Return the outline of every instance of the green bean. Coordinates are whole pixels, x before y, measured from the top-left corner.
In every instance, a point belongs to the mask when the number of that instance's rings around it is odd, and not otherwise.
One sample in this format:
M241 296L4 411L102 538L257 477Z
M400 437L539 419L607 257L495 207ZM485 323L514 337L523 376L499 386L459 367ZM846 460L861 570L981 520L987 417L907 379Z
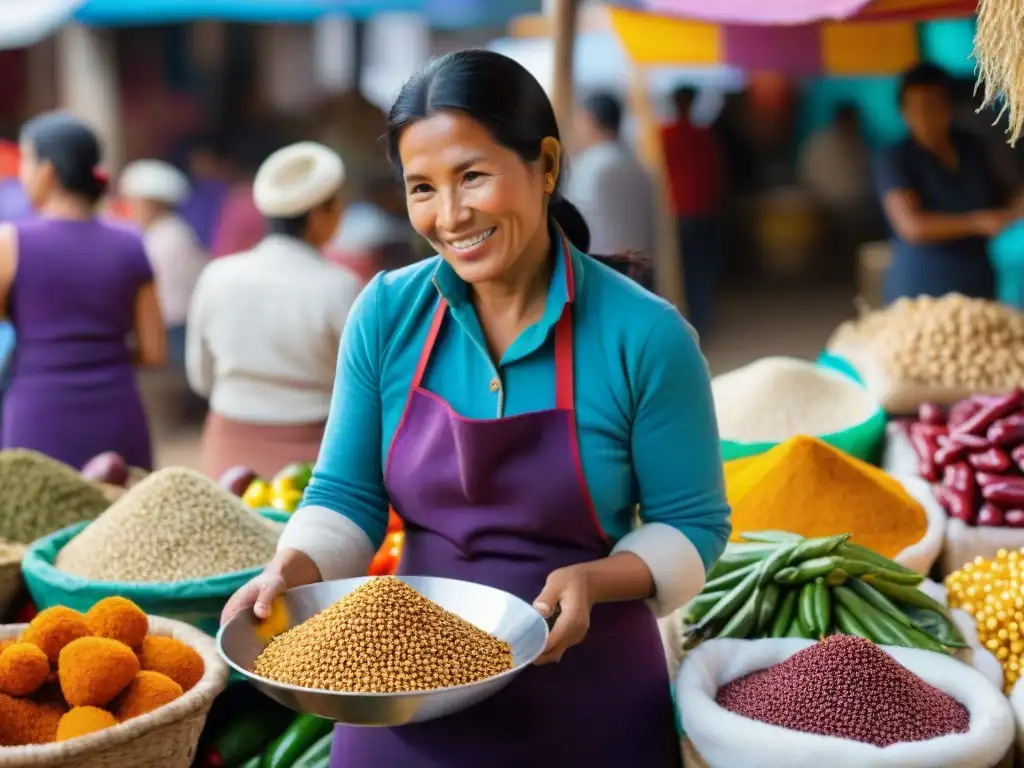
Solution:
M883 594L866 582L859 579L853 579L848 582L848 586L863 600L894 620L908 627L913 626L911 619L907 616Z
M850 533L833 536L808 539L800 542L792 552L788 561L788 565L796 565L805 561L829 555L850 538Z
M890 599L919 607L937 611L945 615L947 609L918 588L891 582L884 579L866 575L863 580Z
M873 641L872 637L847 607L838 601L833 608L836 627L844 634L856 636Z
M745 638L752 630L756 629L756 623L758 619L760 602L763 594L762 590L755 587L746 601L736 612L717 635L720 638Z
M767 530L769 531L747 532L740 534L744 540L752 542L782 544L799 542L804 540L804 536L786 531L776 530Z
M861 598L850 587L842 586L833 590L835 597L839 604L851 613L868 635L870 639L879 644L897 645L901 644L899 636L891 631L891 625L880 620L886 616Z
M798 566L790 566L778 572L775 577L777 581L788 585L801 584L811 581L820 576L824 576L831 572L836 566L838 559L830 556L825 556L803 561Z
M713 579L737 569L758 562L776 550L779 545L775 544L747 543L730 543L722 556L711 569L708 575L708 579Z
M814 602L813 606L814 610L815 622L819 638L829 634L832 622L832 607L831 592L823 577L818 577L815 581Z
M898 571L909 574L918 575L915 571L901 564L889 559L875 551L850 541L848 541L839 547L838 553L842 556L873 563L883 568Z
M772 621L779 605L779 600L781 592L781 587L774 582L770 582L763 587L759 587L763 594L762 595L756 625L757 631L766 631L770 629L772 625Z
M686 625L693 625L698 621L723 597L728 594L728 590L722 590L713 592L703 592L694 598L685 606L683 614L683 620Z
M793 619L797 612L796 608L799 595L799 590L787 590L780 603L777 609L769 636L775 638L784 637L786 634Z
M730 590L728 594L718 601L715 605L696 625L696 629L702 629L718 621L728 619L745 603L756 588L758 577L756 569L748 575L742 582Z
M759 561L730 572L706 582L702 591L715 591L732 588L741 582L752 572L761 568L762 562Z
M815 585L812 581L804 584L801 590L798 606L798 617L800 618L802 625L808 632L811 637L815 636L819 634L819 629L816 625L815 607Z
M793 617L793 619L786 633L786 637L809 639L813 639L811 632L807 630L799 616L798 615Z
M782 569L791 553L797 545L781 546L781 547L762 561L760 575L758 583L759 587L763 587L772 582L777 572Z

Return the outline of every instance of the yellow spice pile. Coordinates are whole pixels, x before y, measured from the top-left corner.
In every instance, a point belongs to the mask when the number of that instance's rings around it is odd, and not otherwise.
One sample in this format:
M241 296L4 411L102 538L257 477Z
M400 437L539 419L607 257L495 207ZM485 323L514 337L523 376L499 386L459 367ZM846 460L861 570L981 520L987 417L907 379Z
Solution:
M253 671L262 677L301 687L342 692L392 693L435 689L477 682L513 668L513 658L510 646L442 608L394 577L384 577L371 580L328 608L272 640L256 660Z

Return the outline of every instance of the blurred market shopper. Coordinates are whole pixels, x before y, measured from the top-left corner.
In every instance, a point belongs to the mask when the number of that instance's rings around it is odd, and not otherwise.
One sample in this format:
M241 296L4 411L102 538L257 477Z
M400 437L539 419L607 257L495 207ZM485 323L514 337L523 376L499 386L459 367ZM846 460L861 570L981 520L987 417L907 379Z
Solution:
M139 235L96 219L95 207L107 188L98 138L84 123L67 113L42 114L22 129L20 178L38 216L34 221L0 227L0 301L17 334L12 383L3 401L2 448L29 447L78 468L100 452L118 451L130 465L151 469L151 443L147 419L135 381L133 362L154 367L165 364L166 339L151 267ZM126 341L134 331L134 354Z
M662 142L672 207L676 218L683 269L686 304L690 320L700 334L708 331L712 322L714 298L721 266L723 248L719 217L719 202L722 159L717 140L710 129L693 123L690 116L696 97L696 90L682 86L673 93L675 120L662 128Z
M182 165L188 174L191 190L189 197L180 207L180 213L193 229L204 249L210 249L213 244L215 232L222 213L222 209L230 191L230 176L222 147L222 141L215 136L200 136L189 141L183 149Z
M248 251L257 245L267 234L266 222L254 199L253 180L260 166L274 150L279 149L281 145L268 136L257 131L248 135L244 135L233 143L230 161L236 179L222 201L211 248L211 257L216 258Z
M191 297L200 274L208 259L193 230L180 214L178 208L190 196L190 185L184 174L169 164L155 160L141 160L130 164L122 172L118 189L127 202L130 218L142 229L144 245L154 273L160 306L167 333L170 360L176 368L184 369L185 329Z
M365 574L387 528L389 499L406 525L400 573L461 579L498 587L531 602L545 617L562 608L539 662L478 707L432 722L395 728L336 727L330 765L471 768L558 766L673 768L680 760L668 675L654 613L665 616L694 595L726 544L729 522L708 371L693 332L675 308L586 253L591 235L580 212L560 194L566 164L554 112L542 86L519 63L493 52L471 49L435 59L406 83L389 115L389 150L403 177L411 224L441 254L401 270L380 274L364 290L345 329L327 432L314 475L265 572L231 598L223 617L254 608L265 619L273 597L286 587ZM639 503L644 523L633 531L634 510Z
M192 299L187 328L186 360L189 383L198 395L209 398L210 408L203 437L203 468L214 478L233 466L243 465L268 478L290 462L315 460L329 410L341 331L362 283L351 272L328 263L319 252L335 233L343 212L344 166L337 154L320 144L305 142L283 148L265 160L255 179L252 195L270 233L253 250L209 263L201 275Z
M951 80L946 72L933 64L921 64L904 73L899 88L899 106L910 133L907 138L879 153L875 163L876 187L892 231L892 263L885 277L883 296L887 303L901 297L923 295L940 296L954 291L975 298L994 298L994 274L987 255L987 240L1008 225L1020 211L1019 205L1011 205L1001 190L978 138L952 127Z
M597 254L638 253L650 258L653 253L655 230L655 201L652 183L646 171L632 152L621 140L622 104L610 93L597 92L586 96L576 114L576 135L581 150L573 160L565 196L582 212L591 232L591 251Z

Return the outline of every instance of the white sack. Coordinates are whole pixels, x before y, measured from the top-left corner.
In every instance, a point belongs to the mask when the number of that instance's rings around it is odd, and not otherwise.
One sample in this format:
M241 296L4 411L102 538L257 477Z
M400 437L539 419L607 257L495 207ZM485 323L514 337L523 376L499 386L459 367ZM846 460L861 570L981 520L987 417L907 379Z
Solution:
M815 643L799 639L771 639L751 641L725 639L706 642L689 654L681 666L676 685L683 730L709 768L846 768L990 768L1002 760L1013 743L1015 731L1014 715L1007 699L978 672L955 659L933 652L885 646L884 650L919 677L961 702L970 714L970 730L965 734L953 734L930 740L897 744L882 748L859 742L789 730L738 716L720 707L714 699L722 685L751 672L764 669Z

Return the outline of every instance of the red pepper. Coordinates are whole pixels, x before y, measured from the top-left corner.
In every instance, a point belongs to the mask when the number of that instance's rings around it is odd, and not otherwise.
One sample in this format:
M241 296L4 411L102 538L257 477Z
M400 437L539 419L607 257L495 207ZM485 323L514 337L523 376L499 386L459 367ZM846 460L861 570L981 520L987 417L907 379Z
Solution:
M959 402L950 408L947 420L947 426L951 431L957 429L983 407L983 404L973 399L968 399Z
M1006 472L1013 466L1010 457L1003 451L997 448L993 447L985 451L978 453L973 453L968 456L968 461L972 467L983 472L1000 473Z
M919 423L913 423L909 429L909 439L918 457L919 462L918 471L919 475L930 482L936 482L940 476L935 459L938 448L937 440L939 435L935 426Z
M986 500L1008 509L1017 508L1024 508L1024 477L1013 477L982 487L982 495Z
M990 527L1000 527L1004 525L1004 512L990 503L984 503L979 511L975 525Z
M1004 513L1004 522L1006 526L1014 528L1024 528L1024 509L1012 509L1014 510L1009 510Z
M946 425L947 415L944 409L939 405L932 403L924 403L919 406L918 417L919 422L931 425L936 425L941 426Z
M964 493L944 485L934 486L934 492L937 499L949 515L961 520L969 525L973 524L975 513L972 499Z
M982 407L968 419L958 426L956 430L958 434L982 435L996 421L1019 410L1024 402L1024 393L1020 389L1016 389L1011 392Z
M966 446L960 443L954 441L949 437L939 437L937 440L937 449L934 455L934 462L940 467L944 467L959 461L965 457L968 450Z
M986 436L990 443L996 445L1015 446L1024 442L1024 413L1017 413L998 420L988 428Z

